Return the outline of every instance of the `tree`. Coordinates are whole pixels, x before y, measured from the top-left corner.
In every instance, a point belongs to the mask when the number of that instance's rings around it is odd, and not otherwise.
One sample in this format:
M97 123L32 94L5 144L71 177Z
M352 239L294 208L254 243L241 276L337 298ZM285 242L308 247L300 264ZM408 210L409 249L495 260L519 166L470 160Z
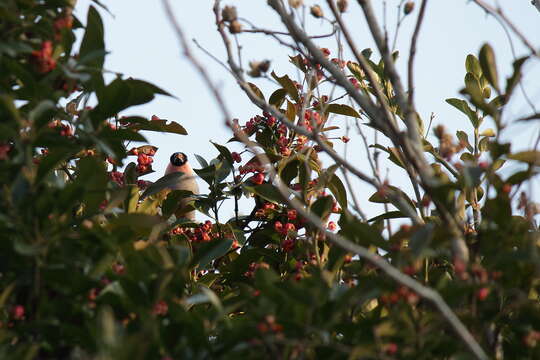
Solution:
M499 137L509 123L503 113L521 80L523 64L539 54L503 13L481 1L473 1L516 33L531 53L514 61L512 76L504 81L498 75L494 51L486 43L477 55L466 56L462 97L445 100L470 120L470 128L451 135L443 125L434 126L435 144L428 140L429 129L415 108L414 59L428 0L421 1L408 57L407 85L396 68L398 53L392 52L368 0L358 1L378 49L358 49L341 15L349 8L346 0L311 6L310 15L331 23L338 37L352 54L351 60L318 46L296 18L303 1L269 0L269 6L286 27L287 33L261 30L293 52L289 60L298 70L299 78L271 69L268 61L253 62L244 70L230 38L245 31L249 21L239 17L236 8L215 2L214 13L217 28L227 52L225 67L260 112L242 126L233 116L199 59L194 55L166 0L162 1L184 52L213 92L235 141L244 149L238 152L215 143L216 157L210 161L199 157L196 172L207 184L210 192L198 195L169 189L181 174L169 174L152 183L140 178L152 171L152 157L159 149L151 145L132 146L131 142L145 142L144 131L187 133L180 124L163 119L121 115L129 107L149 102L157 95L172 96L152 83L120 76L105 84L103 27L98 9L91 7L84 25L72 15L70 2L33 3L13 0L2 6L0 61L2 90L0 156L2 184L0 227L1 233L0 354L7 358L41 359L314 358L403 359L436 358L537 358L540 354L540 323L537 205L527 197L526 186L536 176L540 157L536 147L516 153ZM347 143L352 136L365 142L371 169L357 168L333 149L335 141ZM381 175L378 154L383 154L411 180L412 196ZM361 180L374 188L368 201L385 204L384 214L368 219L351 179ZM173 216L181 198L195 197L192 206L212 219L198 224ZM326 125L332 116L352 118L358 135L331 136L338 128ZM250 77L271 79L275 87L271 94L264 94ZM231 219L224 219L220 209L223 201L234 201L237 210ZM75 28L86 29L78 51L73 50ZM400 1L404 17L415 13L413 1ZM522 165L508 176L500 173L510 163ZM245 215L238 204L242 197L252 201ZM382 142L369 143L367 132L376 132ZM93 96L98 100L95 108L86 106ZM536 113L521 121L538 121Z

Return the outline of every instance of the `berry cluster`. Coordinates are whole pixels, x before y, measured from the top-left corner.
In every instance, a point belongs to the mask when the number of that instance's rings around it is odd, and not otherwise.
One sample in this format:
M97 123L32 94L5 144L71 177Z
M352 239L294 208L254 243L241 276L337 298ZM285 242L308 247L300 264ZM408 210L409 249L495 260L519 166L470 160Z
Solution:
M51 41L47 40L42 43L40 50L36 50L31 53L31 62L34 63L38 72L44 74L49 72L55 69L56 65L56 60L52 57L53 53L53 45Z
M249 264L248 269L244 274L245 277L249 278L253 278L255 273L257 269L261 268L264 269L268 269L270 268L269 264L268 264L264 262L257 263L253 262Z
M150 146L144 146L137 148L133 148L129 150L127 154L137 156L137 165L136 169L139 175L145 174L152 171L153 156L156 154L157 148Z
M72 128L70 124L64 123L62 121L58 120L52 120L48 125L49 128L58 131L61 136L68 137L72 137L74 133Z

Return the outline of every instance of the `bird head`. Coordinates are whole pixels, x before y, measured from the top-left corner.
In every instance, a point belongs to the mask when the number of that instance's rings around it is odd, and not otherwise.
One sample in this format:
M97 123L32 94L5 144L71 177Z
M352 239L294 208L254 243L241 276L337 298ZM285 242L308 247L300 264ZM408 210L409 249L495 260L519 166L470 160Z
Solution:
M171 165L178 167L183 165L187 163L188 162L188 158L187 157L184 153L180 152L176 152L171 155L170 160Z

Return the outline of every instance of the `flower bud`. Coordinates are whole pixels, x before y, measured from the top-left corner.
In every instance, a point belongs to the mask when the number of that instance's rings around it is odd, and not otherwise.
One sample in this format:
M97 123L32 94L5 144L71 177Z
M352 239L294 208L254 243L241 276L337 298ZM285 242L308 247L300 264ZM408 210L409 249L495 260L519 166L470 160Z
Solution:
M315 17L316 18L322 18L324 15L322 8L318 5L315 5L310 8L311 15Z
M242 32L242 25L236 20L235 20L231 22L229 26L229 30L231 34L237 34Z
M289 0L289 5L293 8L297 8L303 5L303 0Z
M342 13L346 12L349 4L348 5L348 0L338 0L337 3L338 10Z
M237 12L236 7L232 6L225 6L222 10L222 18L223 20L228 22L232 22L237 20Z
M406 3L404 7L404 14L407 15L411 13L414 9L415 4L414 1L411 0Z

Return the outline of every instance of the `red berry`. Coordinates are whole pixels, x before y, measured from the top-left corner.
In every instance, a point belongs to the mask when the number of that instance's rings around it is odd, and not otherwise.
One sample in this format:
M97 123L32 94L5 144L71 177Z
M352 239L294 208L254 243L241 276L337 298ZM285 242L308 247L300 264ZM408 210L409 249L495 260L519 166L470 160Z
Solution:
M251 177L251 181L255 184L259 185L263 183L264 181L264 174L260 173L258 173Z
M478 300L483 301L489 296L490 290L490 289L486 287L482 287L484 288L480 288L476 293L476 296Z
M168 305L165 301L161 300L154 305L152 312L155 315L159 315L163 316L167 314L168 312Z
M292 209L287 211L287 217L289 221L293 221L296 220L297 216L297 211L294 209Z
M239 163L242 161L241 155L236 152L232 152L231 154L234 162Z
M12 315L15 320L23 320L24 318L25 312L25 308L21 305L17 305L12 308Z
M397 344L393 343L390 343L385 346L385 350L386 354L390 355L394 355L397 353L398 349L398 348Z

